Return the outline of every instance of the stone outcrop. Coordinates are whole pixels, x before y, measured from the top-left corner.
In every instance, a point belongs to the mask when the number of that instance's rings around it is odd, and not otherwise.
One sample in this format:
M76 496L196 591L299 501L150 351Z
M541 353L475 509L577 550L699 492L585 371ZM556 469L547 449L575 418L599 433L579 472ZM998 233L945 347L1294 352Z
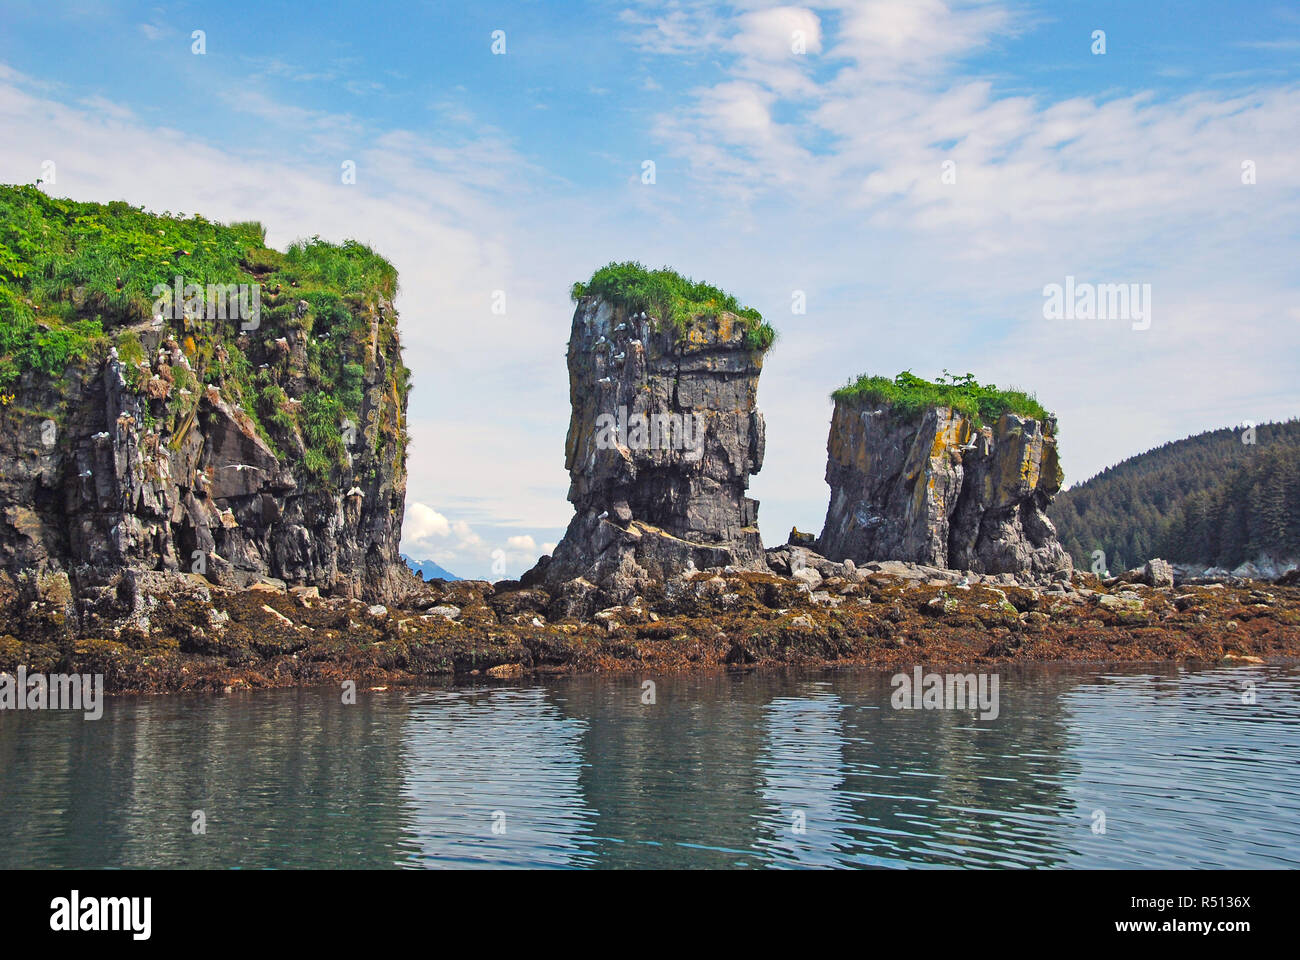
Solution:
M765 424L755 405L763 354L746 346L743 327L729 312L698 318L685 332L597 297L583 297L574 314L568 352L572 413L566 441L566 465L572 479L568 497L577 511L561 542L523 580L555 587L570 583L567 593L597 593L613 602L626 602L653 582L666 580L694 567L764 568L763 550L757 526L757 502L745 496L750 474L762 468ZM575 609L596 600L576 597Z
M818 549L827 558L858 562L894 560L986 573L1030 573L1044 577L1073 567L1044 511L1063 481L1057 453L1054 423L1006 413L996 423L977 429L970 418L948 407L931 407L914 416L901 416L888 405L836 399L829 437L826 477L832 494Z
M135 605L142 571L189 581L196 575L215 585L236 588L267 580L313 586L336 595L392 600L413 587L398 553L406 485L403 444L395 441L406 419L393 309L382 296L368 310L372 343L362 379L362 404L353 437L344 425L347 464L335 464L326 478L308 469L303 436L293 428L278 429L276 453L249 414L231 399L221 376L205 378L194 336L159 322L145 321L125 329L143 345L144 360L129 365L106 343L56 381L25 373L0 417L0 567L42 595L70 587L81 609ZM252 333L214 332L210 367L226 368L234 351L292 398L304 395L310 317L297 310L301 323L281 337L269 329Z

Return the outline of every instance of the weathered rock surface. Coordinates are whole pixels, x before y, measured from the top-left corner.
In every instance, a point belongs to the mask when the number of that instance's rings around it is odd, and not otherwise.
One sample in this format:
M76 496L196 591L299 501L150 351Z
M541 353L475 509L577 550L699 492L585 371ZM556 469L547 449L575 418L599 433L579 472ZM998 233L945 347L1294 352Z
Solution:
M134 604L138 577L123 579L125 570L172 576L171 586L153 582L151 590L178 590L195 572L217 586L242 587L267 579L387 602L413 589L413 582L398 552L407 480L402 449L379 443L375 432L403 430L406 397L396 375L400 363L394 330L389 351L372 342L364 373L361 421L348 453L349 466L326 484L307 473L302 440L295 434L281 435L281 454L272 451L247 413L224 397L218 382L187 390L176 386L176 372L190 369L193 340L149 321L135 327L147 359L132 371L109 348L69 369L62 381L23 375L11 404L0 412L0 568L41 587L56 573L69 583L81 612ZM300 328L281 338L240 335L239 351L291 397L302 393L308 333ZM370 321L371 339L396 322L392 309L381 296ZM217 340L215 362L227 362L226 341Z
M1044 510L1059 490L1063 476L1057 455L1054 420L1043 422L1007 412L995 424L976 429L971 419L947 407L931 408L912 418L899 415L887 405L866 405L837 398L829 436L826 478L832 494L818 548L827 558L858 562L895 560L986 573L1029 573L1042 576L1073 569L1070 557L1060 544Z
M757 524L757 502L745 496L750 474L762 468L765 424L755 405L763 354L746 346L742 328L729 313L697 319L685 335L643 313L634 315L598 297L582 299L574 314L568 352L572 412L566 443L566 465L572 479L568 497L577 511L558 547L522 579L526 583L555 587L578 579L601 594L589 602L625 603L650 584L679 575L683 570L728 566L762 569L765 561ZM588 603L580 583L566 593L579 606Z

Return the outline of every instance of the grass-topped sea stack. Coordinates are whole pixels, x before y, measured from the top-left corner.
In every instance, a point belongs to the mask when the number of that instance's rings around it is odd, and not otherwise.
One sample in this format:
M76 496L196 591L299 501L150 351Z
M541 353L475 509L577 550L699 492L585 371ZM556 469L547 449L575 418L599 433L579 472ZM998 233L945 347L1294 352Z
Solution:
M757 526L757 502L745 496L750 474L761 469L765 426L756 406L758 377L775 333L760 315L714 287L685 279L669 269L650 271L635 262L607 265L571 291L576 304L567 354L572 412L566 443L566 466L572 478L568 498L577 510L560 545L526 579L556 588L577 579L571 590L579 606L596 587L613 602L625 602L652 582L677 575L689 566L762 566L763 554Z
M79 600L69 611L133 603L151 578L198 574L217 584L239 587L267 577L355 596L391 597L405 576L398 550L404 500L408 372L400 360L393 266L360 243L296 242L283 253L266 248L264 230L256 223L221 225L195 215L151 214L125 203L75 203L26 187L0 187L0 566L43 591L52 579Z
M1047 576L1072 566L1045 511L1064 479L1058 460L1055 419L1029 394L977 384L970 374L927 381L906 372L893 379L864 376L835 392L826 477L832 493L818 550L830 559L855 561L900 560L985 573L1028 573Z

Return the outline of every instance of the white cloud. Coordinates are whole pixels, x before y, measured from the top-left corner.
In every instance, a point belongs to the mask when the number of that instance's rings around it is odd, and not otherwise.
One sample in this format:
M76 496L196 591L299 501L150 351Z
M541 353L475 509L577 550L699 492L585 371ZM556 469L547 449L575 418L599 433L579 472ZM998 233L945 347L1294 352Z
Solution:
M721 41L720 34L722 19L710 5L688 0L641 0L620 13L620 19L634 28L632 40L646 52L670 55L688 54L716 47Z
M409 540L412 544L423 543L434 537L446 538L452 530L445 516L427 505L417 502L409 502L406 507L403 531L404 539Z
M1012 21L1009 11L1001 5L988 3L948 2L941 0L850 0L827 5L838 10L841 20L837 38L830 51L831 56L852 58L859 69L877 78L897 78L938 72L946 68L953 57L973 50L998 32L1010 29Z
M470 528L469 524L463 521L457 521L452 524L451 529L457 538L459 547L463 549L469 547L473 547L482 544L482 538L478 535Z
M531 551L536 550L536 543L531 535L516 535L508 538L506 542L508 547L518 550L527 551Z
M796 36L800 37L805 54L821 53L822 48L821 25L818 17L809 9L792 6L779 6L747 12L737 18L737 31L731 40L731 47L739 53L765 61L781 61L797 55L794 51Z

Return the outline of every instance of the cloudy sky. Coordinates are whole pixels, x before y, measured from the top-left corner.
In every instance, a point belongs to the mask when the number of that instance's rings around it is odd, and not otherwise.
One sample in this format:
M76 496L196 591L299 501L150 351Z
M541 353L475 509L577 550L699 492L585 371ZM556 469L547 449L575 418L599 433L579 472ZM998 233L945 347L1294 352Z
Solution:
M34 182L53 160L52 194L265 223L273 246L308 235L367 241L397 265L405 356L414 373L405 551L467 576L488 576L498 549L515 577L560 537L571 515L562 453L568 412L564 355L571 312L567 288L609 260L638 259L716 283L762 311L781 332L758 391L768 425L767 465L751 482L767 543L781 542L792 525L819 531L829 494L823 478L830 391L858 373L970 371L983 381L1031 390L1060 417L1066 478L1076 482L1125 457L1201 430L1300 415L1300 10L1284 2L974 3L938 0L837 0L799 5L643 0L583 3L160 3L6 0L0 47L0 182ZM1044 286L1077 283L1151 285L1150 324L1128 318L1045 318Z

